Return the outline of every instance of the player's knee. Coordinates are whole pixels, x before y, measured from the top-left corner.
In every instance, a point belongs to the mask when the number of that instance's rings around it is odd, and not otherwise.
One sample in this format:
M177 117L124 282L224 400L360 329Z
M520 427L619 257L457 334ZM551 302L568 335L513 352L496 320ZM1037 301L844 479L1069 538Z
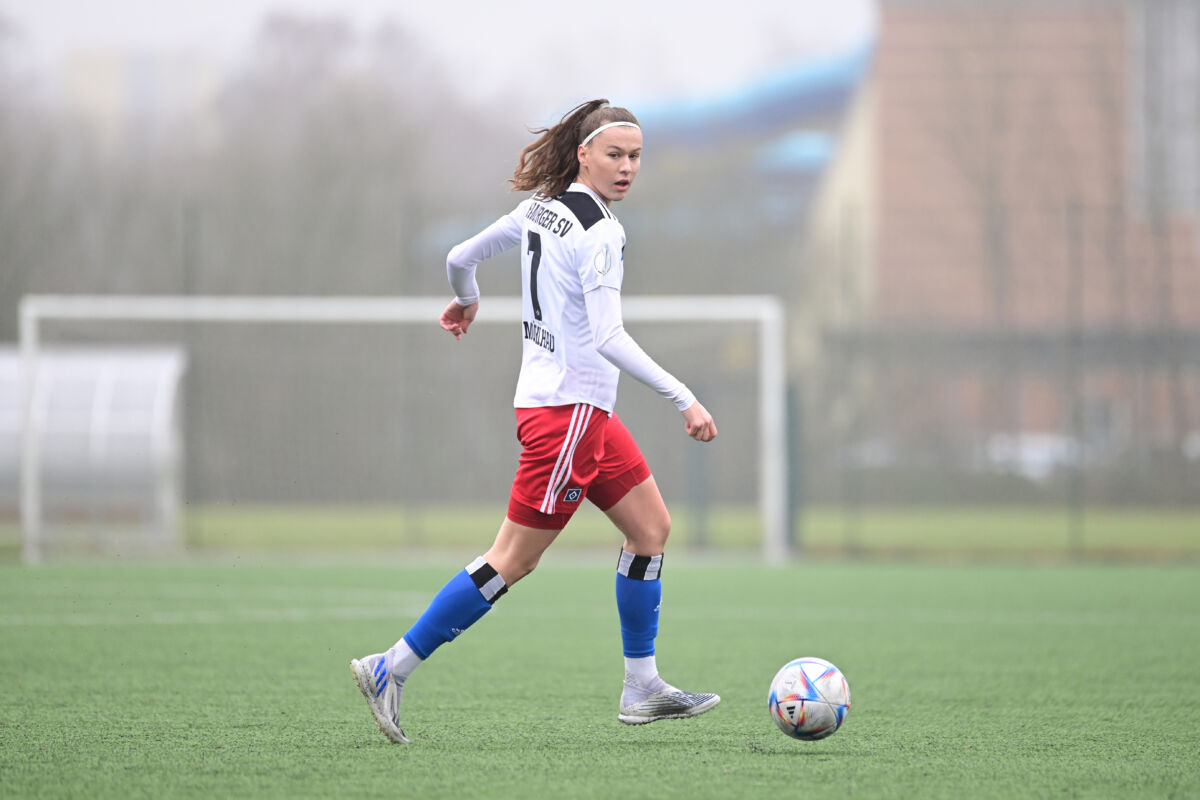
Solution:
M533 572L540 562L540 556L515 561L512 567L514 572L514 576L511 581L505 580L510 585Z
M540 560L540 555L527 555L507 549L499 549L494 547L484 555L484 559L494 568L504 581L506 586L510 587L518 581L532 572L537 566Z
M654 530L654 534L657 546L660 551L664 548L671 531L671 519L669 514L664 507L660 517L656 522Z
M657 555L663 552L671 531L671 519L668 511L664 508L642 524L634 535L627 537L634 553L640 555Z
M507 587L511 587L520 580L531 572L533 567L515 561L498 559L493 565Z

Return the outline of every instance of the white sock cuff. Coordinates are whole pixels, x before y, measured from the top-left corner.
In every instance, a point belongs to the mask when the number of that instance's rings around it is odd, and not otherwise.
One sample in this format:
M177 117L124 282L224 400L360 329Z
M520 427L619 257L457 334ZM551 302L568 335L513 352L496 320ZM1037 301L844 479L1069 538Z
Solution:
M407 678L423 661L411 648L402 637L387 653L389 672L393 677L401 681Z
M648 686L658 675L655 655L641 657L625 657L625 666L626 680L633 682L640 686Z
M617 569L619 574L631 579L651 581L660 579L663 555L647 556L639 556L622 549Z
M481 556L469 564L465 569L470 576L486 602L492 604L507 592L507 586L502 576Z

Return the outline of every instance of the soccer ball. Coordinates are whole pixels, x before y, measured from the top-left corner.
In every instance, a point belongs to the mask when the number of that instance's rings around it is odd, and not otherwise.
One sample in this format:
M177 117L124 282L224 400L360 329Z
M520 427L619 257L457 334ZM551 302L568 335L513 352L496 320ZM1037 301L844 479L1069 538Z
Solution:
M836 732L844 721L851 703L848 683L839 669L828 661L813 657L804 657L790 661L780 669L771 682L768 700L769 713L776 725L788 736L802 740L818 740L829 736Z

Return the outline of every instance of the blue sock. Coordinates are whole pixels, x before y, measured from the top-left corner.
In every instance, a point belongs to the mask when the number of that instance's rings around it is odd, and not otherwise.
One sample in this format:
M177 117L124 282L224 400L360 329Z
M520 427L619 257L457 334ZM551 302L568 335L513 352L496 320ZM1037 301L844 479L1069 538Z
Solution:
M654 655L662 590L660 576L662 554L653 557L637 556L622 550L616 581L616 597L625 657L644 657Z
M503 580L487 562L480 558L455 575L438 593L425 611L402 638L421 659L426 659L441 645L452 640L484 615L507 589Z

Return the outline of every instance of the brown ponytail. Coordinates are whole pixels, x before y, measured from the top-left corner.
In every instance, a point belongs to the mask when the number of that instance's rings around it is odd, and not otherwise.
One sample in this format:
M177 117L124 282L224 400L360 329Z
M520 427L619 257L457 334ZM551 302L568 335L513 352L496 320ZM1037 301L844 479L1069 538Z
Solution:
M586 136L603 124L616 121L638 122L633 114L624 108L609 106L607 99L595 99L579 105L563 116L559 123L549 128L530 129L531 134L540 135L538 139L522 150L512 181L514 191L534 191L541 197L552 198L564 193L577 176L579 168L577 148Z

